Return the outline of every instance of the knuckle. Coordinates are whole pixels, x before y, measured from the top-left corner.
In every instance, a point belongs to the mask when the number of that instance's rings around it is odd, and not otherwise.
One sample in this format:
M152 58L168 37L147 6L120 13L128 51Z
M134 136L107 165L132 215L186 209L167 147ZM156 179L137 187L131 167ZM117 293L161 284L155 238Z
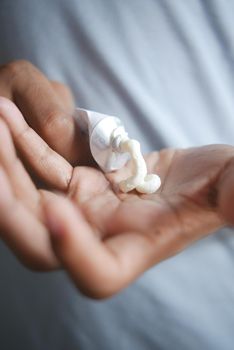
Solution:
M100 272L96 271L94 280L93 278L91 283L90 279L86 281L81 285L78 282L77 285L78 289L85 295L92 299L101 300L108 298L115 294L121 289L122 289L122 284L119 280L119 278L113 278L113 276L104 272Z
M24 60L16 60L6 63L5 65L1 66L1 69L5 70L13 74L15 74L19 71L32 64L28 61Z
M14 79L16 77L26 71L28 71L32 70L34 66L33 67L32 63L26 60L14 60L16 61L12 61L5 64L0 67L0 72L1 74L5 74L10 80Z
M68 85L65 84L58 81L51 81L51 83L54 89L59 91L60 92L68 93L71 94L71 90Z
M46 136L54 135L55 134L59 136L60 135L65 134L63 133L67 130L65 129L68 123L68 120L65 115L64 116L60 110L52 110L52 111L48 113L44 120L43 126L43 130Z
M55 81L53 81L52 80L51 85L54 91L58 96L60 99L64 107L65 105L67 111L74 107L74 97L72 91L69 86L63 83Z

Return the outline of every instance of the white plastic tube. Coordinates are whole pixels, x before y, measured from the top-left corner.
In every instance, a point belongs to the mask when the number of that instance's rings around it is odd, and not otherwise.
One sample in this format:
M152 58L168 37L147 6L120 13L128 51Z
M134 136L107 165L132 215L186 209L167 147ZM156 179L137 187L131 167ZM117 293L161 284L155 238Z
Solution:
M136 140L130 139L120 119L115 117L95 112L77 108L76 111L75 118L82 130L89 136L89 140L91 152L95 160L104 172L110 172L121 168L126 164L129 159L129 155L132 159L133 165L133 174L128 178L120 182L119 186L121 191L126 193L135 189L141 193L153 193L157 191L161 185L161 181L159 176L155 174L147 174L147 167L141 152L140 143Z

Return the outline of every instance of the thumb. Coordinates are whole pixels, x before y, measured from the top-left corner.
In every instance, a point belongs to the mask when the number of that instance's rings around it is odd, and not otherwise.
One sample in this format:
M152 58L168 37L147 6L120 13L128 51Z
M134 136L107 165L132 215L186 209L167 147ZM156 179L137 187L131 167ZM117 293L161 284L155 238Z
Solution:
M1 84L0 89L0 95L8 98L15 103L24 117L28 125L36 131L51 148L62 156L72 164L82 163L87 165L87 159L90 160L91 156L89 152L88 144L85 140L81 132L75 123L73 116L74 110L74 102L71 90L66 85L56 82L50 82L44 74L28 61L20 60L19 61L11 62L4 66L0 66L0 80ZM11 130L16 122L13 117L5 120Z

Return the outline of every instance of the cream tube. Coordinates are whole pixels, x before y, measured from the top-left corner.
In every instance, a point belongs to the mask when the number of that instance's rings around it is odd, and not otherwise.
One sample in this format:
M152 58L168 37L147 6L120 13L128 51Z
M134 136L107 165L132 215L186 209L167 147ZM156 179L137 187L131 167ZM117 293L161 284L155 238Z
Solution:
M89 136L89 140L91 152L96 162L104 172L110 172L121 168L126 164L129 159L129 155L132 159L133 165L133 174L128 178L120 182L119 186L121 191L126 193L135 189L141 193L153 193L157 191L161 184L159 176L155 174L147 174L147 167L141 152L140 145L138 141L129 138L120 119L115 117L95 112L77 108L75 114L75 118L82 130Z

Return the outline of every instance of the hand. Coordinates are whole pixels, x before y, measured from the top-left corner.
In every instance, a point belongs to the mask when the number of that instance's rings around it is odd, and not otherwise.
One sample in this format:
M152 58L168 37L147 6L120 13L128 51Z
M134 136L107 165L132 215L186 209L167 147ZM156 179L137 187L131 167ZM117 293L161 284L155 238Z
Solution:
M23 115L28 125L34 129L45 141L50 147L61 155L71 163L76 164L78 162L82 164L87 164L91 157L89 150L88 145L84 140L72 117L74 110L74 100L71 92L69 88L63 84L50 80L28 61L21 60L12 62L0 67L0 95L9 99L15 103ZM25 129L20 131L25 133L24 137L30 137Z
M118 192L118 183L129 175L129 168L123 169L106 177L98 171L90 168L75 168L68 192L68 198L62 198L58 196L51 196L47 193L45 197L45 211L55 253L76 284L85 294L97 298L101 298L112 295L126 286L145 271L161 261L179 252L197 240L202 238L227 224L227 222L220 212L219 197L222 192L223 175L228 171L229 166L233 161L234 151L233 147L227 146L214 145L184 150L176 150L168 149L153 153L147 156L147 165L150 172L159 174L162 180L162 187L158 193L151 195L140 195L136 193L126 194Z
M129 167L106 176L96 169L81 167L72 168L66 160L51 150L44 155L45 171L51 175L51 185L56 188L55 183L59 178L64 185L64 195L62 196L51 191L40 191L35 188L15 153L9 132L5 124L1 120L0 129L0 161L1 165L0 178L1 193L0 200L0 209L1 213L0 226L5 231L3 238L23 262L32 268L53 269L61 264L68 272L76 284L85 294L97 298L107 297L121 290L146 270L166 258L177 253L193 242L203 237L227 223L220 213L220 197L226 175L233 161L234 147L215 145L184 150L174 150L170 149L152 153L147 158L148 171L158 173L162 179L161 191L153 195L123 194L118 191L118 182L128 176ZM44 146L44 141L31 129L31 158L37 158ZM9 124L14 140L17 136L16 129L16 118L12 118ZM19 129L24 121L18 117ZM53 180L52 176L57 171L57 180ZM61 162L57 169L57 159Z

